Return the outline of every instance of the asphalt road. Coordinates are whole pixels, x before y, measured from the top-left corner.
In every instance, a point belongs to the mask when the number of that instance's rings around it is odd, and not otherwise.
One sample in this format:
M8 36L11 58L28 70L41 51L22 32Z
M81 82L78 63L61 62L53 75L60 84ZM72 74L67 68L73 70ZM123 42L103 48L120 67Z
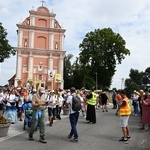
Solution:
M0 143L0 150L150 150L150 133L149 133L145 131L140 131L139 129L140 125L139 120L140 122L140 117L130 116L129 123L132 140L127 144L118 141L121 136L122 138L122 133L121 128L119 124L119 117L114 115L116 110L110 108L107 112L102 112L101 110L97 110L97 123L95 124L87 124L87 121L80 114L78 125L79 142L77 143L70 142L67 138L68 133L69 135L70 129L70 125L68 117L64 117L62 118L64 119L55 121L52 127L47 126L46 124L46 136L47 144L40 143L39 140L39 132L37 131L34 135L34 141L29 141L28 138L28 129L24 132L18 135L2 141Z

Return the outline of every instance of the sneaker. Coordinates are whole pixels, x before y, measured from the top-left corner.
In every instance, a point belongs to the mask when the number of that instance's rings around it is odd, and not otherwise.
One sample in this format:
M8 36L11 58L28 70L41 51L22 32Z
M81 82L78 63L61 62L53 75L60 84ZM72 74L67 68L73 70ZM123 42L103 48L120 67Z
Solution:
M29 140L33 141L34 140L33 135L29 135Z
M104 113L104 110L103 111Z
M107 108L106 111L107 112L108 112Z
M68 135L67 138L70 139L73 137L70 135Z
M130 140L131 140L131 136L127 136L127 139Z
M127 136L127 140L131 140L131 136ZM121 138L124 139L124 137Z
M44 137L40 137L39 142L43 143L47 143L47 142Z
M78 142L78 139L76 138L72 139L71 138L70 142Z
M119 141L127 142L128 141L127 137L126 140L123 136L120 140L119 138Z

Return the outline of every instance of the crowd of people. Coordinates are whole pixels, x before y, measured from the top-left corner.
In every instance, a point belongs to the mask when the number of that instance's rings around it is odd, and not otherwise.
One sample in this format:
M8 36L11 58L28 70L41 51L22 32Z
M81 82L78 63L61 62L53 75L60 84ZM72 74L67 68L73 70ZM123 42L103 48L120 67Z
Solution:
M131 110L130 114L127 115L130 116L131 114L136 117L139 116L140 120L140 121L138 122L142 124L140 128L138 129L143 130L150 132L150 93L148 92L144 92L143 90L139 90L139 91L134 90L132 94L131 93L130 102L130 106ZM116 114L116 115L120 115L120 110L119 112L120 107L120 104L122 104L123 99L121 91L119 90L116 92L114 89L112 97L113 103L113 109L117 109Z
M30 102L32 105L33 113L32 111L32 116L31 129L29 135L29 139L33 141L33 133L38 124L37 121L37 117L42 119L45 114L42 114L47 107L48 115L49 125L51 128L53 124L53 120L57 119L61 120L61 115L62 107L66 107L66 105L68 101L69 96L72 96L72 92L71 89L65 90L60 89L56 90L47 90L46 92L44 88L42 92L42 86L39 90L34 89L30 90L26 89L26 87L16 87L18 88L6 89L0 89L0 116L3 116L11 122L11 124L15 124L17 120L22 121L24 120L25 113L25 109L24 105ZM90 124L95 124L96 122L96 110L95 112L96 107L102 107L103 112L105 109L107 112L107 102L108 98L105 92L100 92L96 93L95 94L94 89L89 90L85 90L81 89L82 90L75 90L75 92L79 97L81 101L81 112L83 116L88 122ZM44 130L45 130L42 124L44 124L43 119L39 121L40 127L42 126L42 129L40 129L40 142L41 141L45 142L44 135L45 135ZM43 117L38 117L41 116Z
M29 139L34 141L33 134L39 123L40 138L39 142L46 143L45 136L45 109L47 109L48 115L49 126L52 127L53 125L53 120L61 120L61 112L63 107L70 107L70 112L69 117L71 126L71 130L68 136L69 139L76 142L78 141L78 133L76 128L78 120L79 115L79 111L72 111L72 96L75 94L79 96L81 102L81 106L82 106L80 111L83 116L87 121L87 123L92 124L96 124L96 109L101 108L102 112L108 112L107 106L109 102L108 100L108 96L105 91L95 91L93 88L90 90L83 89L77 90L73 87L67 90L57 89L59 90L45 90L43 86L37 90L35 89L29 90L24 87L19 87L11 89L0 89L0 116L4 116L5 118L10 120L13 125L17 120L23 121L24 105L26 103L31 102L33 111L32 116L31 129L30 127ZM142 125L140 129L150 131L150 93L146 92L142 90L138 91L133 91L133 94L131 96L132 105L130 105L129 100L126 95L126 93L122 90L117 91L113 90L112 97L113 109L116 109L116 115L120 117L120 121L122 128L123 134L123 138L120 139L120 141L127 141L131 138L129 134L128 120L131 113L135 116L140 115ZM133 113L131 108L131 107L133 107Z
M136 115L140 115L141 119L140 123L142 123L142 126L140 128L141 130L145 130L150 132L150 93L148 92L144 92L143 90L137 91L135 89L131 97L132 101L133 109L133 115L138 116ZM148 126L147 128L145 127Z

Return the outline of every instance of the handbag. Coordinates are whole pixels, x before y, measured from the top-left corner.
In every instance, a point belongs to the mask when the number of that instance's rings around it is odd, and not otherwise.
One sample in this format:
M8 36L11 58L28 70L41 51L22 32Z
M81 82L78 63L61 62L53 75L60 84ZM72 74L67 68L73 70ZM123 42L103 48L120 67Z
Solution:
M14 106L15 104L15 102L8 102L12 105L10 106Z

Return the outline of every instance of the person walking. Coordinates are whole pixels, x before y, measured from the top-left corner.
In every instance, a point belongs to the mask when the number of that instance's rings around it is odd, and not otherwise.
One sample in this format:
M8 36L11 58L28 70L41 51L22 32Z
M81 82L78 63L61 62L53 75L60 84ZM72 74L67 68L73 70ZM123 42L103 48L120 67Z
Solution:
M148 129L146 129L146 131L149 131L150 133L150 93L147 94L147 99L144 99L144 97L141 99L142 103L142 127L139 129L145 130L145 129L145 125L148 125Z
M58 106L58 109L56 118L60 120L61 120L61 115L60 117L61 113L62 107L63 106L64 98L63 98L61 93L58 93L57 102L58 100L58 105L56 107Z
M17 115L16 100L15 91L13 88L10 92L9 96L7 100L6 109L4 113L4 117L7 119L11 120L11 124L14 124L17 120L17 118L18 120Z
M128 99L124 90L121 90L120 93L122 98L122 102L119 103L119 107L120 107L119 111L120 115L120 124L122 128L123 136L121 139L118 140L121 141L128 143L128 140L131 139L130 134L128 123L129 117L131 113L131 109L129 99Z
M54 90L53 89L50 93L50 99L47 99L48 105L48 109L49 123L50 128L53 124L53 120L55 119L56 115L56 110L57 98L54 94Z
M118 116L119 108L119 104L122 100L121 93L120 95L120 90L118 90L116 98L117 106L118 106L116 112L116 116Z
M96 122L96 113L95 108L97 96L95 92L94 93L94 88L92 88L91 91L91 93L86 96L87 100L87 111L86 120L90 122L87 123L91 124L95 124Z
M140 94L138 98L139 107L141 120L142 120L142 99L145 99L145 94L143 90L141 89L139 92ZM140 122L141 122L141 121L140 120Z
M69 117L71 126L71 130L69 135L68 136L68 140L69 138L71 142L78 142L78 138L77 125L79 115L79 111L73 111L72 106L73 97L76 93L76 91L75 87L71 87L70 89L71 95L69 95L66 101L65 105L68 109L70 105L70 112ZM73 135L74 137L72 140Z
M101 97L102 107L102 111L105 112L105 111L108 112L107 104L108 102L108 97L105 91L101 91Z
M113 104L113 108L111 109L117 109L117 105L116 98L117 94L115 90L113 90L112 99Z
M47 104L45 97L45 88L43 87L41 87L36 94L33 95L32 102L33 112L32 116L31 127L29 133L29 140L32 140L30 141L34 140L33 135L34 132L37 126L37 125L39 121L39 127L40 137L39 142L46 143L48 142L45 139L45 107Z
M134 92L131 97L133 102L134 113L133 113L136 117L138 114L138 102L139 94L135 89Z

